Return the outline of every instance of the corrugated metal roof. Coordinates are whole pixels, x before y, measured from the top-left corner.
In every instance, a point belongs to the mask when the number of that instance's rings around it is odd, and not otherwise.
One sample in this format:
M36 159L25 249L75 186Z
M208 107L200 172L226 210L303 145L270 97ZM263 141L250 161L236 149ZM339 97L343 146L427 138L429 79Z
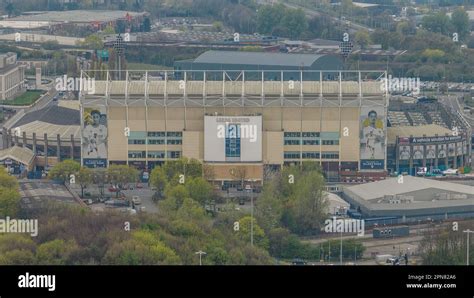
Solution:
M249 65L269 65L290 66L299 67L304 66L308 67L325 55L305 54L291 54L279 53L257 52L229 51L207 51L194 60L195 63L215 63L226 64Z
M395 143L397 136L404 137L409 137L412 135L415 137L422 137L423 135L430 136L435 136L437 133L439 136L443 136L446 134L453 134L450 130L441 126L434 124L429 125L411 126L406 126L388 127L387 129L388 143Z
M34 157L34 155L33 151L27 148L15 146L2 150L0 150L0 160L11 159L16 160L14 161L20 162L26 165L30 164Z

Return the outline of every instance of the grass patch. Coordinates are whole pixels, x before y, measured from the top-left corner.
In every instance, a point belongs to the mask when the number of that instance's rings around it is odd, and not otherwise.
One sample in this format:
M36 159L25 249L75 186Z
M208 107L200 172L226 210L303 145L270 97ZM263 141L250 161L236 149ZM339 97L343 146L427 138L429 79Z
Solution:
M130 70L171 70L174 68L161 65L150 64L142 63L133 63L127 62L127 69Z
M19 106L30 105L35 102L40 97L43 92L44 91L37 91L39 90L32 91L30 90L13 99L14 100L9 100L2 102L2 104L15 106Z

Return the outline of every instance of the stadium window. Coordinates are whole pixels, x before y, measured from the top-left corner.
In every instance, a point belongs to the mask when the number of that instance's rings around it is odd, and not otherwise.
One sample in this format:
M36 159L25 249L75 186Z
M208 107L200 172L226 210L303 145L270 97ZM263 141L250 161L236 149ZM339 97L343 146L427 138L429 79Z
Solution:
M335 152L323 152L322 155L322 159L338 159L339 157L339 153Z
M302 158L305 159L319 159L319 152L303 152L302 154Z
M169 158L175 159L180 158L181 154L181 152L179 151L168 151L168 154Z
M130 158L145 158L146 154L146 152L144 151L129 151L128 156Z
M300 157L300 152L284 152L284 159L299 159Z
M339 140L322 140L322 145L339 145Z
M146 143L145 139L129 139L128 142L128 144L139 145L145 145Z
M149 145L164 145L165 143L166 142L162 139L149 139L148 142Z

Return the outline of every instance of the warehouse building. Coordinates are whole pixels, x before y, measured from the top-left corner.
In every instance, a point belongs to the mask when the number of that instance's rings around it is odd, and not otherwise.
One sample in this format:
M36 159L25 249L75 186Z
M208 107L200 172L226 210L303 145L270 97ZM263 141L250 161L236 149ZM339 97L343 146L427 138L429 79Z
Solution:
M343 70L343 63L339 56L335 55L296 54L258 52L231 51L207 51L195 59L185 60L175 62L174 68L176 71L183 70L187 70L186 74L195 79L202 79L202 71L207 71L207 78L220 79L223 73L222 71L226 69L226 75L231 79L238 79L242 72L247 79L260 79L261 71L265 71L265 80L280 80L281 70L285 70L283 80L300 80L300 71L319 71L324 70L327 79L335 78L337 73L327 71L330 70ZM304 80L319 80L319 72L305 72ZM183 72L176 72L176 75L183 79ZM197 72L192 72L192 70L197 70Z
M409 176L403 176L403 178L389 178L385 180L348 187L343 187L342 197L351 204L352 209L356 209L362 214L363 218L397 218L391 224L400 223L422 221L469 218L474 218L474 187L466 185L453 183L431 179Z

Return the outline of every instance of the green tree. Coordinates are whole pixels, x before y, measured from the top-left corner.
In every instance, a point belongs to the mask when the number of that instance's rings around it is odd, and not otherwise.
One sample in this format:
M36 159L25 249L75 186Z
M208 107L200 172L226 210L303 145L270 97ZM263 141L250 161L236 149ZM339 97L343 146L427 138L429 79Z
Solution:
M16 178L7 174L3 169L5 168L1 167L0 170L0 187L2 187L10 189L17 189L18 187L18 182Z
M452 13L451 18L451 22L454 28L455 32L459 34L459 38L463 40L467 37L468 37L470 30L469 17L466 11L461 7L459 7Z
M438 13L429 15L423 17L422 22L422 26L423 28L432 32L440 33L445 35L450 33L449 32L452 30L452 26L449 17L445 14L441 12Z
M303 32L308 29L308 23L304 11L301 9L287 9L285 14L281 22L280 26L282 26L288 30L289 36L291 38L296 38L300 37Z
M72 264L72 259L74 254L78 252L78 246L74 240L70 240L66 241L61 239L56 239L51 241L44 243L38 246L36 254L38 265L65 265Z
M127 183L135 183L138 178L138 170L132 167L125 165L112 165L108 167L107 172L108 181L112 184L117 187L116 197L118 197L120 190L124 188Z
M357 31L354 39L356 43L364 49L365 48L370 44L370 37L367 31Z
M84 41L80 43L80 45L89 49L96 50L103 49L104 45L102 38L99 35L95 34L90 34L92 35L87 36Z
M239 230L237 233L238 237L246 242L251 243L252 217L246 216L239 220ZM253 237L254 245L268 250L268 240L265 235L264 230L259 226L254 217L253 222Z
M150 231L134 231L132 234L132 239L126 241L113 244L112 246L105 256L105 263L117 265L176 265L181 263L180 259L172 249L168 247L161 241Z
M110 25L108 25L103 31L103 33L109 35L116 34L114 27Z
M66 182L69 183L71 178L71 175L77 173L80 169L81 167L79 163L73 160L65 160L55 165L54 165L49 174L50 179L56 179L61 181L65 184Z
M84 195L84 189L93 182L93 174L91 170L89 168L85 167L81 167L79 171L76 174L76 182L80 185L81 189L81 196L83 199Z
M195 177L197 178L192 178L187 180L186 185L186 187L190 197L202 205L207 201L211 199L213 190L212 186L203 178L199 177Z
M156 193L160 195L164 192L166 184L168 183L168 180L165 172L163 168L158 166L157 166L151 171L150 176L150 185L156 188Z
M323 191L324 187L324 178L319 172L309 172L302 176L295 182L296 186L296 191L291 201L293 219L295 223L295 232L302 234L311 234L318 233L321 227L321 223L325 217L325 212L327 204Z
M20 211L20 200L21 198L18 189L10 188L0 187L0 217L5 218L6 216L13 217Z

